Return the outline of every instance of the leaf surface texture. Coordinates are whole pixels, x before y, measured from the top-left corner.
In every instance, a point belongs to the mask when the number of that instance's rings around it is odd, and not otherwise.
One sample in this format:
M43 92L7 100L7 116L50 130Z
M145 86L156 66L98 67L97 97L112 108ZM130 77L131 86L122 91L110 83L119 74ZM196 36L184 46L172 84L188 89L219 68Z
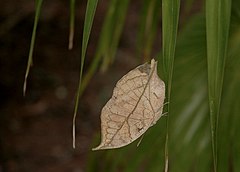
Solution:
M127 145L135 140L145 133L148 128L152 126L158 121L162 114L163 105L165 96L165 85L163 81L158 77L157 72L157 63L153 58L150 64L146 63L137 67L129 72L118 81L113 91L113 95L103 108L101 114L101 142L99 146L92 150L106 149L110 149L122 147Z

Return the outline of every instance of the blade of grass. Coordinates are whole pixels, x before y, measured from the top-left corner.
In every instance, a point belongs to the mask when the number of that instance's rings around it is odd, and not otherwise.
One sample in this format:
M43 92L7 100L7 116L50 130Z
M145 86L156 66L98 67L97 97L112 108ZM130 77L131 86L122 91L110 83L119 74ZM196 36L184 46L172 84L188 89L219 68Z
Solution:
M137 52L139 57L144 58L144 61L149 61L149 60L151 56L152 45L154 41L160 15L159 11L161 10L161 1L153 0L154 1L145 0L143 4L143 8L141 12L140 24L138 33L137 38Z
M221 100L221 95L223 82L225 62L227 50L228 37L230 20L231 5L231 1L227 0L206 0L206 22L207 44L207 50L208 72L208 85L209 95L210 117L211 129L212 145L213 163L215 172L217 171L217 133L219 113L220 106Z
M27 81L30 69L33 64L33 52L35 41L37 27L38 23L41 10L41 8L43 0L37 0L35 1L36 5L35 7L36 9L34 21L34 24L32 34L30 48L28 59L27 68L26 70L24 83L23 88L23 95L25 96L26 93Z
M124 23L127 12L129 1L130 0L117 0L117 4L116 2L114 9L115 7L114 13L111 17L110 22L113 27L109 28L112 29L109 35L107 32L108 35L108 41L107 50L104 52L103 57L103 62L101 66L101 71L103 72L107 70L109 66L114 60L115 53L117 48Z
M150 10L150 6L151 2L152 2L154 1L144 0L143 3L142 10L141 8L140 21L139 28L137 38L137 48L136 46L138 57L141 58L142 58L142 51L144 50L142 50L144 46L145 36L146 31L145 31L147 27L146 24L147 22L146 17L147 19L147 14L149 13L148 11Z
M93 75L97 69L101 60L106 57L108 60L104 63L109 64L110 61L113 62L109 59L112 59L116 51L117 45L118 45L123 26L125 19L125 14L128 6L129 0L120 1L118 0L112 0L109 5L109 7L106 16L104 20L103 26L100 33L100 36L97 49L95 55L95 56L89 68L83 78L82 87L81 86L80 96L81 96L86 87ZM104 66L103 63L102 66ZM107 64L106 67L108 66Z
M148 11L147 19L145 35L147 39L146 38L146 43L144 47L144 56L146 59L147 60L151 59L150 56L151 56L151 52L152 46L156 37L155 36L156 33L159 20L159 18L161 14L159 11L161 11L161 1L155 0L154 3L151 3L151 7L149 13ZM146 36L147 35L149 36Z
M75 128L76 116L78 108L79 102L79 98L82 82L82 77L84 64L87 47L90 35L91 30L94 17L98 1L99 0L88 0L86 10L85 16L83 33L82 46L81 60L80 73L79 80L79 84L77 92L75 105L73 119L73 148L75 148Z
M95 55L91 64L89 68L83 78L82 86L80 92L80 96L79 94L80 98L82 94L90 80L97 69L101 60L102 60L104 52L106 52L108 48L110 39L112 34L111 34L113 29L112 18L113 14L116 9L117 0L111 0L108 9L100 34L100 36L97 49Z
M69 31L69 43L68 47L70 51L73 47L74 30L75 24L75 0L70 0L70 16Z
M240 61L239 57L240 51L240 24L239 19L235 18L234 10L233 12L232 10L230 30L228 45L228 55L226 59L226 68L224 72L224 78L222 96L222 100L221 104L225 106L220 108L220 116L218 124L218 132L220 137L218 137L218 160L217 158L218 166L218 172L233 171L239 171L240 168L234 170L234 165L236 161L240 160L236 157L240 154L234 147L240 142L239 132L234 132L238 130L239 122L239 113L240 109L239 105L240 95L238 91L237 91L239 87L240 83L239 72ZM233 6L236 5L233 0ZM235 10L237 8L231 8Z
M229 42L229 47L233 48L229 52L231 55L228 59L227 65L229 61L233 63L232 64L231 68L228 68L227 73L228 71L233 69L234 70L229 72L231 77L227 77L230 82L232 83L230 89L224 89L227 90L225 94L229 95L230 99L229 101L231 105L231 110L229 107L229 114L231 114L230 118L231 122L229 125L231 128L229 133L230 137L231 145L231 154L229 155L231 159L232 171L240 171L240 157L239 159L240 151L240 134L239 130L240 122L240 115L239 117L240 109L240 94L238 90L240 86L240 78L239 74L240 60L239 56L240 52L240 14L240 2L238 1L233 1L232 7L233 7L232 15L231 19L232 27L231 38L235 38ZM229 85L229 81L225 81L225 85ZM231 89L232 94L228 94L228 90L229 90ZM219 164L221 163L220 161Z
M172 79L174 61L176 42L178 25L179 15L180 5L180 1L178 0L163 0L162 3L162 26L163 31L162 35L163 39L163 70L166 83L166 88L167 93L166 102L169 102L167 105L168 113L167 117L166 118L166 133L165 152L165 172L169 171L168 170L168 146L169 128L168 130L170 111L170 96L171 91Z

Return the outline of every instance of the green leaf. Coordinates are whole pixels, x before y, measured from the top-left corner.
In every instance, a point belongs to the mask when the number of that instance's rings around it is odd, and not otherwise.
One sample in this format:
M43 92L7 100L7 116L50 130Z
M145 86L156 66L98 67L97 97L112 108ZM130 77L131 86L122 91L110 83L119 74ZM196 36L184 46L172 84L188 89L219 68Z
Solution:
M101 71L106 71L111 63L113 63L115 54L117 48L124 23L127 12L129 1L130 0L113 0L114 3L111 3L109 9L106 20L106 26L103 30L102 33L107 35L105 41L104 39L101 41L105 42L106 41L105 47L106 49L102 51L103 61L102 65L101 66Z
M73 48L73 41L74 35L75 19L75 0L70 0L70 16L69 31L69 44L68 46L69 50Z
M237 128L240 124L239 114L240 110L239 103L240 105L240 95L238 91L240 84L239 72L240 62L239 53L240 55L240 23L238 18L234 15L235 11L232 12L231 23L228 50L228 56L226 60L226 65L225 78L224 76L222 99L219 122L219 127L218 131L219 135L218 140L218 171L222 172L225 171L230 171L229 168L233 171L239 171L240 169L239 163L240 163L239 155L240 151L239 146L240 139L240 135ZM237 8L234 6L234 10Z
M212 143L212 147L214 170L216 172L217 170L217 146L218 124L220 107L221 99L222 88L224 75L225 62L227 51L228 36L229 30L230 21L231 5L231 1L227 0L206 0L206 20L207 42L207 49L208 71L208 85L210 113L211 129Z
M154 42L158 24L160 15L161 5L161 1L155 0L150 1L148 0L144 0L143 5L141 12L140 20L139 29L137 37L137 52L139 57L144 59L144 61L148 61L152 58L151 57L152 46Z
M180 5L180 1L178 0L163 0L162 3L162 16L163 24L162 22L163 30L162 36L163 40L163 68L166 86L166 90L167 94L166 98L166 102L169 102L169 104L167 104L168 114L166 118L166 133L165 152L165 172L169 171L168 170L168 139L169 131L168 126L170 113L170 97L172 81L173 68L174 62L175 50L177 34L178 26L179 15Z
M81 62L79 84L76 99L74 111L73 122L73 148L75 148L75 128L76 116L78 108L79 102L80 92L82 85L82 80L83 70L85 58L87 47L90 35L91 30L94 17L98 1L99 0L88 0L86 10L84 23L83 36L82 45Z
M41 10L43 0L37 0L35 1L36 5L35 7L36 9L35 13L34 24L32 34L30 48L28 59L27 68L26 70L24 83L23 88L23 95L27 94L26 93L27 81L30 70L30 68L33 64L33 52L35 41L37 27L38 23Z
M101 67L102 71L104 71L108 68L109 64L113 62L113 61L120 37L124 23L129 2L129 0L111 0L108 9L106 16L104 20L103 26L100 33L100 37L98 42L98 46L95 55L92 62L85 75L84 76L80 93L80 97L87 86L87 85L97 69L101 60L103 60L102 66Z

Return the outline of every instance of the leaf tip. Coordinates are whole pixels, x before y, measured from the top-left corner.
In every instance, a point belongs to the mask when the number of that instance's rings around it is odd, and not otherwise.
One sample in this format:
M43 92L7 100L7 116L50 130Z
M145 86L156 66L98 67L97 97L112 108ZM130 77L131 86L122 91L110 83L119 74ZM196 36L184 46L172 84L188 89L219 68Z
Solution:
M23 95L25 98L26 93L27 81L27 76L25 76L23 87Z
M94 148L92 148L92 152L93 151L104 149L104 145L101 143L100 145Z
M73 129L72 131L73 137L72 143L73 145L72 144L73 148L74 150L76 148L75 141L75 137L76 139L75 134L75 120L74 118L73 125Z
M73 46L73 40L70 38L68 46L68 50L72 50Z

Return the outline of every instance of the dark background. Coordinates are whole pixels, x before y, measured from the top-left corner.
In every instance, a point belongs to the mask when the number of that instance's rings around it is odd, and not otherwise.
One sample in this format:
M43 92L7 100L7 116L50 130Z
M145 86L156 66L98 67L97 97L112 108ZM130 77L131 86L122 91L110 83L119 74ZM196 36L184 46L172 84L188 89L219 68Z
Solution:
M49 1L44 1L38 26L33 57L33 66L31 69L28 81L26 97L23 97L22 92L24 77L27 64L29 50L32 30L34 19L34 1L23 0L15 1L1 0L0 21L0 172L29 171L67 171L82 172L86 167L88 154L93 146L92 142L96 135L100 135L100 122L99 118L101 108L110 96L114 85L119 78L129 70L137 65L137 59L133 58L132 59L135 39L132 35L137 22L135 12L138 7L136 2L129 7L130 14L127 19L123 34L123 38L128 38L120 40L120 47L117 53L116 62L107 73L103 74L99 72L94 76L80 101L80 106L77 118L76 150L72 149L72 120L76 90L78 86L79 71L80 65L80 53L82 29L86 3L85 1L76 2L76 24L73 50L68 51L69 17L69 2L53 0ZM107 5L105 1L99 1L87 55L85 69L87 68L93 57Z
M85 171L87 165L89 153L99 140L93 139L100 135L100 112L102 107L110 96L113 88L117 80L131 69L140 64L143 60L136 57L136 29L138 26L138 22L140 7L140 1L131 1L116 56L116 61L106 73L97 72L92 79L80 100L79 109L77 119L76 149L72 149L72 120L75 100L75 96L78 85L80 62L80 54L82 29L86 4L86 1L76 2L76 21L74 43L74 47L70 52L68 48L69 20L69 1L58 0L44 1L38 26L34 51L33 56L33 66L31 69L28 81L26 97L23 97L22 91L30 44L32 30L34 19L34 1L24 0L13 1L5 0L1 0L0 21L0 172L29 171L42 171L46 172L55 171L68 171L80 172ZM86 70L93 58L107 6L108 1L102 0L98 3L96 14L87 53L85 68ZM161 46L161 42L160 33L156 37L155 49L152 54L156 54ZM191 15L191 12L187 14L181 13L180 27L185 21L186 16ZM195 5L192 11L197 11L200 5Z

